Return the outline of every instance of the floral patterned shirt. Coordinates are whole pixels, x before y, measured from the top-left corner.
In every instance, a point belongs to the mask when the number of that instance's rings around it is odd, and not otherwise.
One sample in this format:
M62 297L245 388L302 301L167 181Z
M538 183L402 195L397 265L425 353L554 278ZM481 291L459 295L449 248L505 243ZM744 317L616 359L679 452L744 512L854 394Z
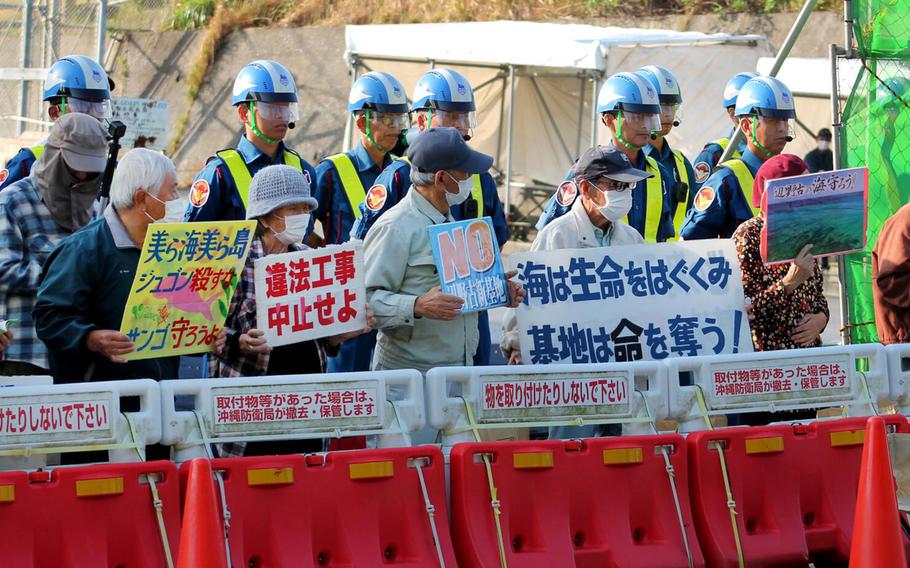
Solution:
M752 299L754 319L751 324L754 347L756 351L791 349L803 347L791 339L792 331L806 314L821 313L829 317L829 310L823 290L823 277L816 261L813 276L789 294L785 291L783 280L789 269L789 263L768 266L763 263L760 251L760 235L765 221L760 217L753 217L739 226L732 236L736 247L742 271L745 297ZM815 347L822 345L819 336L810 346Z

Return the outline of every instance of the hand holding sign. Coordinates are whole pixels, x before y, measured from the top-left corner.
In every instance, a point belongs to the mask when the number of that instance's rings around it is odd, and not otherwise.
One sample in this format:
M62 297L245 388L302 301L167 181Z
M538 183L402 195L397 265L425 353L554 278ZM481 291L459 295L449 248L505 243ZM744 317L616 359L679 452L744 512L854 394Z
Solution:
M461 309L464 304L464 300L456 296L444 293L439 286L436 286L428 292L416 299L414 307L414 313L415 317L424 317L430 319L450 321L455 319L461 315Z
M239 347L244 353L259 354L271 353L272 349L268 344L263 331L255 328L239 336Z
M122 356L135 351L137 346L126 335L114 330L94 330L89 333L86 339L86 346L90 351L98 353L106 357L116 363L126 363L127 361Z
M517 276L518 271L513 269L505 274L509 290L509 302L506 307L515 308L523 302L525 294L524 287L519 283L512 280Z
M782 282L785 290L788 294L793 292L797 288L807 281L814 275L815 261L811 253L813 246L812 244L806 244L800 251L796 258L792 261L789 269Z

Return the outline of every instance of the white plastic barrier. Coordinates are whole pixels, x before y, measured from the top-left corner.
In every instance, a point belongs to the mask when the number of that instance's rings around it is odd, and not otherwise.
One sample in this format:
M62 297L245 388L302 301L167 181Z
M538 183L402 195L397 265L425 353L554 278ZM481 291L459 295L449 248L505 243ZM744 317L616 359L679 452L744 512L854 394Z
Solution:
M905 414L910 411L910 344L893 344L885 347L888 364L888 370L891 392L891 396L896 405L898 412Z
M424 423L423 382L421 374L415 370L370 372L212 379L172 380L161 382L163 429L162 443L177 446L176 460L180 462L206 455L204 443L301 439L368 435L377 437L380 446L407 446L404 433L418 430ZM177 397L192 407L178 410Z
M136 448L158 443L161 437L160 393L157 382L149 379L51 385L13 386L0 390L0 469L22 469L42 465L46 454L74 451L108 450L111 462L126 462L141 461ZM138 397L139 411L121 412L121 399L125 397Z
M704 415L696 392L701 389L708 415L845 406L851 415L869 415L874 413L869 401L877 405L890 402L890 389L885 351L880 344L865 344L743 354L668 359L664 362L668 369L669 389L669 416L679 421L683 431L704 429Z
M427 406L429 424L443 431L446 447L461 441L473 441L471 422L472 417L478 430L539 425L568 426L599 424L623 424L625 434L651 433L650 421L663 418L667 412L667 381L665 368L659 362L636 362L630 363L433 368L427 374Z

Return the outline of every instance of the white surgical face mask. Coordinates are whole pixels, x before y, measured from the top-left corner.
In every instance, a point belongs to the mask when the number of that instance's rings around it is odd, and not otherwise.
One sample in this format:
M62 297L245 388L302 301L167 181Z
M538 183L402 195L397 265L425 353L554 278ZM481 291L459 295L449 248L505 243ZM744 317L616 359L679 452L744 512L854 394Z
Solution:
M603 193L605 200L605 204L597 209L608 221L613 222L620 220L628 214L632 206L632 191L624 191L620 192L614 191L607 191Z
M289 246L298 243L302 242L309 224L310 218L310 213L301 213L303 214L290 215L283 218L285 223L285 230L281 232L274 232L276 238L282 243Z
M464 180L459 181L447 172L445 172L451 179L457 183L458 187L458 194L453 194L447 191L446 192L446 198L449 206L455 206L464 202L468 197L473 187L473 180L471 176Z
M164 201L150 194L148 195L165 206L165 212L163 217L152 222L155 223L183 223L187 206L187 199L180 197L174 200ZM147 216L151 219L147 212Z
M817 142L817 146L819 150L824 151L828 150L830 146L830 142L825 140L820 140Z

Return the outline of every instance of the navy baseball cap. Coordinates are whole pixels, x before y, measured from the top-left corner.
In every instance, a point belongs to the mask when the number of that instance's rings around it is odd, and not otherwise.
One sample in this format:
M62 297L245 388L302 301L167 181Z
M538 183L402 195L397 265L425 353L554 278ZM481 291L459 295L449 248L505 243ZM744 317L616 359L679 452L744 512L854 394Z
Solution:
M424 173L436 172L442 170L455 170L470 174L480 174L488 171L494 162L492 157L469 148L458 129L450 127L431 128L417 135L408 147L407 154L413 167Z
M577 161L573 168L573 178L591 180L604 177L623 183L636 183L644 179L654 177L651 173L635 168L626 155L612 146L599 145L588 149Z

